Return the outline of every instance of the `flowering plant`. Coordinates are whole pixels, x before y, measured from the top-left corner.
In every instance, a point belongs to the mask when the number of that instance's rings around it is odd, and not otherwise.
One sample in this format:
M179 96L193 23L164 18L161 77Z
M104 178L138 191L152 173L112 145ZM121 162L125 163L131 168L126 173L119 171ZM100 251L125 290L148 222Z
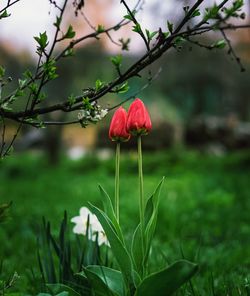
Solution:
M104 266L91 265L83 268L83 271L77 275L88 280L94 295L131 296L151 296L155 295L159 296L172 295L178 288L192 277L197 271L197 265L185 260L178 261L162 270L152 274L149 273L149 264L151 245L157 222L157 218L159 205L159 198L164 179L160 181L152 195L146 201L144 196L143 185L142 154L142 136L147 135L150 131L152 127L151 120L147 110L143 103L140 99L136 99L131 105L127 114L125 110L121 107L116 111L111 122L109 133L110 139L116 142L116 164L114 204L105 190L100 185L99 187L104 203L104 211L91 204L90 205L91 214L86 208L82 208L79 216L72 219L76 224L74 231L78 233L86 232L84 224L77 224L83 221L82 217L88 213L89 220L93 226L93 231L99 231L104 232L109 242L111 251L117 264L117 269L115 269ZM139 211L140 221L134 232L132 241L129 247L125 241L119 219L119 178L120 146L121 142L129 140L131 135L137 137L138 149L139 203Z

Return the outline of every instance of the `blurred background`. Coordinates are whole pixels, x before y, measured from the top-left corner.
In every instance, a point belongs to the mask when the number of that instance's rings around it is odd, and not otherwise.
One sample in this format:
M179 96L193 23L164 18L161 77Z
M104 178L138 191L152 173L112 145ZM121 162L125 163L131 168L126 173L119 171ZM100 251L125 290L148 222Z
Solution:
M232 282L233 288L249 286L250 254L250 204L249 195L250 171L250 30L238 30L227 34L246 71L241 73L239 65L228 55L227 49L211 51L186 43L181 50L172 50L142 73L142 77L131 79L129 92L123 95L104 97L100 102L104 109L120 102L143 86L147 81L149 71L153 74L161 71L153 83L138 95L146 104L152 117L153 127L152 133L143 138L145 185L145 191L148 196L163 175L167 177L163 193L155 246L159 255L154 264L160 264L163 255L169 263L181 257L200 263L201 271L196 281L199 290L209 291L212 279L216 290L222 289L224 283ZM114 163L114 144L107 138L111 113L100 122L83 129L80 125L52 126L42 129L24 127L14 146L14 153L1 163L0 178L0 202L13 201L10 221L0 228L0 255L3 259L2 274L7 275L16 270L22 277L19 288L25 290L32 281L30 270L37 270L35 251L42 215L51 221L56 231L65 209L70 217L77 215L80 207L86 205L89 201L101 205L97 184L100 183L113 195ZM34 36L46 30L51 37L55 15L53 6L43 0L21 1L11 9L12 17L1 22L0 47L0 64L6 68L6 72L14 81L8 85L8 91L15 87L18 79L26 68L34 69L36 61ZM94 84L97 79L109 82L116 74L109 58L121 52L107 37L78 47L74 58L62 60L58 67L59 78L52 82L46 89L50 99L59 101L72 94L78 94L83 89ZM133 226L138 222L136 164L135 143L133 140L122 145L121 184L121 218L129 237ZM182 6L191 5L193 1L147 1L139 15L142 25L152 31L166 25L166 19L177 23L182 14ZM106 27L115 23L127 12L111 0L100 1L86 1L84 11L93 26L102 24ZM131 39L130 52L124 52L122 67L126 68L138 58L144 50L142 42L130 29L123 28L112 36L116 40L120 36ZM82 14L75 18L73 11L69 6L65 27L71 23L79 36L93 31ZM77 114L51 114L48 119L72 120L77 118ZM203 43L210 44L222 37L214 34L199 37ZM9 122L7 132L9 140L14 136L16 125ZM250 22L249 12L250 5L247 0L244 7L246 15L245 23ZM206 7L214 2L205 1ZM129 107L129 102L123 106Z

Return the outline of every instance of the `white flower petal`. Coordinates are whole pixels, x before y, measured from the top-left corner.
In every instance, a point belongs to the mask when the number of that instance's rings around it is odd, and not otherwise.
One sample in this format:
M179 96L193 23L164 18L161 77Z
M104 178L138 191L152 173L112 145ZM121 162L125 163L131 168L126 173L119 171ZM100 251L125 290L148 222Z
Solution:
M76 224L73 229L73 233L79 234L86 235L86 226L85 228L83 224Z
M99 232L98 239L98 243L99 245L106 244L108 246L110 246L106 236L104 232Z
M81 207L80 210L80 215L81 217L86 219L87 221L88 216L89 216L93 215L87 207Z
M73 217L70 221L77 224L82 222L82 220L81 216L75 216L77 217Z

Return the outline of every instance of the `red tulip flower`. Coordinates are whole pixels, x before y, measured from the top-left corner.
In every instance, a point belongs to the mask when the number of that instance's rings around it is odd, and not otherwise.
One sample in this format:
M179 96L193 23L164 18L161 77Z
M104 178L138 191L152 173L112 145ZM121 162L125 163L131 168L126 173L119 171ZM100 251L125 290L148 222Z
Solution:
M134 100L134 101L130 106L128 113L127 126L127 131L133 135L147 135L150 131L152 129L152 125L150 117L148 112L143 102L138 98Z
M120 106L114 114L111 121L109 132L109 138L113 141L121 142L125 142L129 140L130 139L130 135L127 131L127 125L126 127L127 121L127 114L124 108Z

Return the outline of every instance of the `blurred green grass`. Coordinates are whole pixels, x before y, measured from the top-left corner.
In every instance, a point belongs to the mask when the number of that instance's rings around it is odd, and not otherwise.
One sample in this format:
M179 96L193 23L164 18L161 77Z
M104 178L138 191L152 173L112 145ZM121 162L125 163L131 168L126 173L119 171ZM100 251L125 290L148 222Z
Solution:
M194 289L199 290L200 295L208 295L213 286L225 296L230 283L232 289L247 289L250 279L250 206L249 191L250 169L250 153L234 153L219 157L210 156L191 151L187 152L177 150L164 153L144 154L145 193L148 197L163 175L167 178L162 193L156 238L154 244L155 255L152 259L152 269L164 266L166 262L172 262L182 257L200 264L200 273L194 280ZM11 212L11 220L0 226L0 256L4 257L3 275L8 276L16 270L21 277L21 290L25 288L31 282L30 269L37 271L36 248L36 241L43 216L52 223L52 229L57 231L65 209L70 217L77 215L80 207L85 206L90 202L102 206L97 186L99 182L112 196L114 179L114 159L102 160L91 154L80 161L71 161L64 158L59 167L50 167L42 156L22 155L17 154L1 162L0 179L1 184L0 189L1 202L13 201ZM137 166L135 154L128 154L122 157L121 168L121 220L129 241L138 220L138 201Z

